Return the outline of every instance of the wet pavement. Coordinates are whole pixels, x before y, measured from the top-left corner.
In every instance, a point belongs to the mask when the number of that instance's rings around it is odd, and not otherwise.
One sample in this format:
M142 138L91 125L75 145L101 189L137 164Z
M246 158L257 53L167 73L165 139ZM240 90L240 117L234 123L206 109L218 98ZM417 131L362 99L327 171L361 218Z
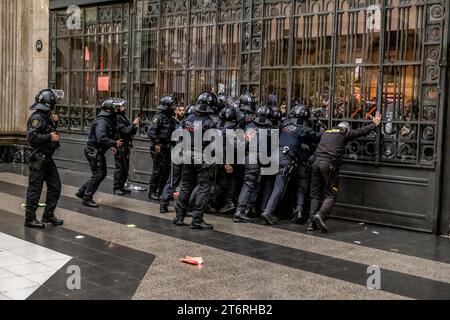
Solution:
M64 228L48 227L44 230L30 230L23 227L23 203L27 184L26 169L21 165L4 165L0 166L0 238L8 239L0 250L0 299L289 299L450 299L450 239L417 232L333 219L329 221L330 233L326 234L305 232L305 226L291 224L290 220L282 220L278 225L270 227L257 220L255 224L234 224L229 215L206 215L205 219L216 227L213 231L196 231L186 227L176 227L170 222L175 213L159 214L159 205L147 201L147 192L135 192L124 197L112 196L112 182L109 178L104 182L95 198L100 205L98 209L85 208L74 195L77 189L87 178L87 173L60 170L63 185L63 193L56 214L65 220ZM179 259L188 256L203 256L204 264L200 267L183 264ZM380 289L368 289L374 267L380 272Z

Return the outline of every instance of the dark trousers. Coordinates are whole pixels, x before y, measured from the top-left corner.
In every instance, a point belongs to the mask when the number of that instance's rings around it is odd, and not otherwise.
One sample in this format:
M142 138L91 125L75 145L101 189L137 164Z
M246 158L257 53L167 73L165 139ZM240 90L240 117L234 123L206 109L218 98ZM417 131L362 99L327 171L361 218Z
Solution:
M266 211L272 214L276 214L283 197L283 193L288 183L290 178L289 171L291 165L281 165L278 173L276 176L274 186L269 199L266 206Z
M254 164L246 164L245 167L244 178L244 182L240 194L239 194L237 211L242 212L248 209L254 208L258 197L258 191L260 176L261 169L260 165Z
M339 180L339 171L338 167L332 168L331 163L327 161L316 160L312 166L311 189L311 216L319 212L326 216L330 213L335 204L338 190Z
M182 165L178 165L172 164L172 171L164 188L161 197L161 203L164 204L169 204L169 203L172 198L173 194L180 183L181 182L182 174Z
M168 179L170 173L171 155L170 148L166 147L162 147L161 151L158 153L152 151L151 154L153 165L153 170L150 181L149 186L149 194L156 193L161 195Z
M129 174L130 152L130 148L126 147L117 150L115 157L115 161L114 184L114 190L123 190L127 181Z
M104 153L99 152L97 155L97 159L92 160L87 157L90 164L91 176L89 180L80 188L80 192L84 194L84 199L92 199L94 195L97 191L102 181L106 178L107 172L107 167L106 158ZM85 152L87 155L87 148Z
M213 183L213 166L202 164L203 165L185 164L182 169L182 178L180 196L176 208L178 217L183 218L185 217L189 209L189 201L192 193L198 182L198 186L193 211L193 223L199 223L203 221L204 210L208 204Z
M47 219L50 219L54 217L54 213L61 194L61 180L56 166L52 157L48 157L40 161L31 161L29 164L30 170L29 175L29 179L26 198L26 221L29 222L36 220L36 212L38 208L44 182L46 183L47 188L46 205L43 217Z
M259 208L261 213L265 211L266 208L271 195L274 188L276 177L276 175L266 175L260 177L260 182L258 187L258 191L259 199L258 198Z
M226 203L233 200L236 192L235 188L236 184L234 183L235 179L235 172L231 173L227 173L223 165L218 165L215 170L216 170L215 177L214 200L214 207L218 209Z
M296 202L295 209L294 208L295 213L301 213L307 216L306 212L307 208L307 203L309 192L311 180L309 175L305 166L299 166L295 172L296 176L296 186L295 193L296 197L295 198Z

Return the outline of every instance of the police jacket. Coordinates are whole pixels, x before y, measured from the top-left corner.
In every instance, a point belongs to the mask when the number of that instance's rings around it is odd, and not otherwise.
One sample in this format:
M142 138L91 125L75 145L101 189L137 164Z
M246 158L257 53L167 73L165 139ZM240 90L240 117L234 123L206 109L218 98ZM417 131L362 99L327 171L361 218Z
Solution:
M272 153L271 146L271 130L275 130L279 128L276 128L271 125L260 125L255 122L251 122L250 124L245 127L244 131L246 135L250 134L251 132L255 133L250 141L246 141L246 156L252 155L254 157L258 155L259 153L263 152L270 157L271 151ZM263 146L262 143L265 141L261 137L263 131L261 130L266 130L267 136L267 144ZM238 146L239 148L243 147L242 144Z
M316 159L320 160L331 161L335 161L340 162L345 151L345 147L348 141L353 140L366 135L376 128L375 124L370 124L370 125L354 130L346 130L342 128L338 127L333 128L325 131L319 144L315 154Z
M103 153L112 147L116 146L117 135L116 130L116 118L115 114L111 114L105 111L101 111L93 122L90 128L87 145L96 149Z
M237 125L237 122L226 121L220 120L217 128L220 132L222 137L223 147L223 164L237 164L237 150L239 145L238 138L235 134L235 130ZM233 150L233 154L231 155L229 160L233 161L227 161L227 150ZM231 130L231 134L227 134L227 130Z
M123 140L124 144L124 146L129 147L130 147L133 137L137 132L138 129L134 124L130 122L124 114L118 114L117 117L117 132L119 136L119 138Z
M39 149L39 151L48 156L52 156L55 151L60 147L59 142L52 142L50 134L52 132L56 132L56 123L50 118L49 113L42 111L35 111L30 117L27 123L27 139L31 147L35 149Z
M150 140L153 145L161 145L166 146L171 143L171 136L173 131L175 127L174 119L167 114L167 113L162 111L158 111L153 119L152 123L150 125L147 133Z
M191 157L194 158L201 159L203 154L203 150L212 142L203 140L203 136L207 130L216 128L216 123L214 119L210 115L206 114L199 114L195 113L190 115L184 120L183 125L183 129L187 131L190 135L191 143ZM202 143L200 144L195 143L194 134L200 132L198 131L202 132Z
M281 154L287 155L296 160L301 164L305 164L312 154L313 144L320 142L321 135L308 126L298 124L289 118L284 120L281 126L280 133L280 149ZM283 157L281 163L283 162Z
M240 110L238 113L237 117L238 123L238 128L245 129L245 127L252 123L253 121L256 117L256 115L247 111Z

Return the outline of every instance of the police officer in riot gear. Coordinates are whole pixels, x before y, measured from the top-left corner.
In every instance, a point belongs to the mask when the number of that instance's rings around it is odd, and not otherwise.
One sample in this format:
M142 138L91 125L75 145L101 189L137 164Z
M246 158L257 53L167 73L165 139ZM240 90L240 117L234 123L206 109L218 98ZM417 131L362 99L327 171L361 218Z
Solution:
M245 93L240 97L239 102L238 125L239 128L244 129L247 125L251 124L254 119L255 119L256 107L256 101L253 95L249 93Z
M273 125L275 128L279 128L281 126L283 119L280 109L277 107L272 107L273 109L273 118L272 116Z
M117 149L115 156L114 188L113 189L114 194L122 196L126 193L128 193L131 191L124 188L127 181L129 174L129 168L130 156L131 148L133 147L132 143L133 137L137 132L140 122L140 117L137 118L131 123L126 116L125 112L126 110L126 106L125 104L118 109L117 118L117 132L119 137L123 142L123 146Z
M234 132L237 126L237 117L238 113L235 107L231 106L226 106L219 114L220 121L217 127L221 131L223 142L223 164L218 164L216 168L216 185L214 191L214 207L218 213L226 213L235 210L235 206L234 201L239 190L237 190L238 184L238 166L236 158L237 152L237 145L236 137L232 134L227 135L227 130L232 130ZM234 153L233 161L227 162L227 151L232 149Z
M63 91L50 89L46 89L39 92L35 98L35 102L30 109L35 111L28 120L27 125L27 139L30 145L33 149L28 163L29 169L29 181L27 191L26 200L25 227L34 228L45 228L45 222L55 226L59 226L63 225L63 220L57 219L54 214L61 192L61 183L59 173L52 157L54 153L59 147L59 136L56 131L57 116L50 114L56 104L63 99L64 95ZM36 217L36 213L44 182L47 184L47 193L46 204L42 220L39 222Z
M313 231L319 229L324 232L327 232L327 227L325 221L328 215L331 211L335 203L338 190L339 180L339 168L342 157L345 151L345 147L348 141L367 135L381 123L381 115L378 111L373 119L374 123L352 131L348 122L342 122L336 127L325 131L315 153L315 159L312 166L311 199L310 222L308 226L308 231Z
M181 164L175 164L171 160L171 171L170 176L163 190L160 201L160 213L168 213L168 206L173 196L173 194L180 183L181 182L182 166ZM185 107L181 105L176 108L174 117L175 123L174 130L181 130L182 128L183 122L185 118ZM181 152L179 156L182 156Z
M307 167L308 161L311 155L312 144L320 141L320 134L316 133L311 127L305 126L310 117L310 111L305 105L298 105L292 110L291 117L282 122L280 133L280 149L279 153L280 159L280 167L275 181L275 185L269 200L265 211L262 216L268 224L275 224L277 221L277 211L291 179L296 178L296 215L293 220L296 222L303 220L305 200L309 186L309 181L307 173Z
M94 208L99 206L93 199L94 194L96 193L101 183L105 178L107 174L107 168L105 152L111 149L115 155L118 149L123 146L123 141L118 138L116 129L117 113L120 108L125 104L125 100L121 99L109 98L103 102L101 110L92 124L89 131L87 145L84 151L87 159L90 165L91 173L91 177L79 190L76 194L77 197L83 200L83 205Z
M159 201L165 185L170 174L171 152L171 136L175 127L175 123L173 117L174 111L178 104L177 98L171 95L167 95L162 98L159 105L158 110L151 123L148 130L148 136L151 142L150 146L151 158L152 156L153 170L149 185L149 198L154 201Z
M211 116L216 112L217 104L217 98L215 94L209 92L205 92L200 95L197 101L196 113L187 117L184 122L183 127L191 136L191 154L182 155L185 157L183 164L180 196L176 208L176 217L173 223L179 226L183 226L185 218L189 209L189 202L192 192L198 182L198 187L193 210L193 218L191 226L192 229L209 230L213 229L212 225L206 223L203 219L204 211L208 204L213 181L214 165L207 164L203 158L203 151L211 142L204 141L199 145L194 142L194 134L200 130L204 134L207 130L217 127Z
M258 191L262 165L259 163L259 159L256 161L249 161L251 157L255 157L262 149L261 140L259 137L262 129L270 130L269 129L273 128L272 118L273 114L273 108L266 106L262 106L257 110L256 117L251 123L245 127L245 139L249 144L249 147L245 149L247 150L245 165L244 182L238 200L238 205L235 213L233 219L234 222L241 222L248 223L253 222L252 216L256 210L255 206L258 198ZM256 139L256 143L250 143L254 139ZM269 142L269 138L266 140Z

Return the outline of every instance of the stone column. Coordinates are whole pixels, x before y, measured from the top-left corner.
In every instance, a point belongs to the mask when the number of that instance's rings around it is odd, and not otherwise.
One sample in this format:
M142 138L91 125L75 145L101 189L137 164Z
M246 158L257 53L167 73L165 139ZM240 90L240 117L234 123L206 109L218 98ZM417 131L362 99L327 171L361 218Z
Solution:
M33 102L36 91L40 88L45 88L48 84L49 1L45 0L0 0L0 110L0 143L6 143L25 135L27 118L30 114L29 107ZM36 51L36 43L39 39L43 42L43 47L41 52Z

